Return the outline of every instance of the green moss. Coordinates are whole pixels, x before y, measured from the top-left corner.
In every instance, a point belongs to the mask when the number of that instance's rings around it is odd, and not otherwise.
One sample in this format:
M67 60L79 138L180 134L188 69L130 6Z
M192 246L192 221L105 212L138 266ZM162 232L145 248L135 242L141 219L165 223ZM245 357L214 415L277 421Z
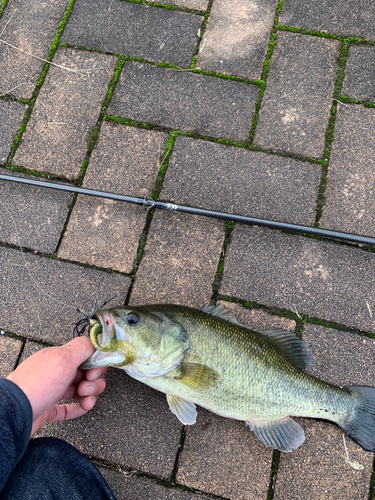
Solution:
M324 204L325 196L325 192L327 183L328 167L327 165L326 165L322 167L322 169L321 178L319 188L317 201L316 206L316 215L314 225L314 227L318 228L320 219L322 213L322 209Z
M271 34L269 42L265 60L263 66L261 80L257 82L259 86L259 95L256 104L254 116L249 136L247 143L252 144L254 139L256 127L258 121L259 113L266 85L266 80L269 70L271 59L276 42L277 38L277 34L273 31ZM282 3L283 2L279 2L277 11L274 23L274 30L278 20L279 11L281 11Z
M4 10L7 5L9 0L2 0L2 2L0 4L0 20L2 15L4 11Z
M158 200L162 187L166 171L168 167L169 161L177 136L182 134L180 132L174 131L169 136L165 150L162 154L160 161L160 166L158 174L152 194L152 200Z
M273 450L273 454L271 470L271 474L268 493L267 498L267 500L273 500L274 496L274 491L280 460L280 458L281 454L279 450Z
M32 112L38 95L45 78L50 65L49 63L45 63L42 71L39 77L31 100L26 103L30 105L29 106L25 113L20 129L13 142L10 155L7 162L6 167L10 167L13 158L19 144ZM64 28L65 27L73 7L75 0L70 0L66 10L61 21L46 58L47 61L52 61L59 44L59 40Z
M349 45L348 41L344 40L342 45L336 79L334 89L334 98L326 134L324 151L323 156L323 166L316 208L315 227L319 227L319 223L321 216L325 200L325 192L327 184L328 166L334 134L335 122L337 111L337 103L341 98L341 92L345 68L348 55Z
M277 25L275 30L282 31L288 31L288 32L304 34L325 38L341 40L344 38L339 36L330 34L328 33L305 29L283 25Z
M183 10L180 7L168 4L165 4L157 2L142 0L119 0L130 3L134 3L149 6L156 7L168 10L181 11Z
M218 295L224 271L225 258L227 250L228 245L230 241L231 235L235 227L236 223L232 221L226 221L225 234L222 250L220 256L217 270L212 286L212 294L210 303L215 304L218 299Z
M370 481L370 485L369 500L374 500L375 498L375 460L374 458L373 469L373 470Z
M102 122L104 118L115 88L120 76L123 67L125 63L125 58L120 57L117 63L110 83L109 88L105 97L102 104L97 125L93 129L90 138L85 158L83 162L77 179L77 183L79 186L81 185L88 166L91 155L99 136Z

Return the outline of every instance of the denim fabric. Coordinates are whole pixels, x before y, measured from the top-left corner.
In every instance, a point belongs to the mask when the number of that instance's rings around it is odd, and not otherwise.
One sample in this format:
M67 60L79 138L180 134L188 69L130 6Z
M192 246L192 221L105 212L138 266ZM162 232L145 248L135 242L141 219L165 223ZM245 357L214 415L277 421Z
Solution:
M48 437L50 438L39 438L30 440L25 453L20 461L12 472L0 494L0 500L116 500L108 485L102 476L89 459L72 446L60 439Z

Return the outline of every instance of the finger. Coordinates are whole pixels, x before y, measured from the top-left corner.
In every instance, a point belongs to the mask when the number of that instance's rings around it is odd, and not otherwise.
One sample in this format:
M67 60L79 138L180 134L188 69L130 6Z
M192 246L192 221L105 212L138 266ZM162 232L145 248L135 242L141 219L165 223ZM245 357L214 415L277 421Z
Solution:
M79 403L71 403L59 405L56 405L53 410L48 417L47 421L49 422L62 421L74 419L82 416L86 414L88 410L93 407L96 401L95 401L89 409L89 404L86 404L87 410Z
M91 410L95 405L98 399L98 395L92 395L94 396L81 397L77 397L78 403L82 408L86 412Z
M77 390L77 394L82 397L86 396L97 395L101 394L104 390L106 384L104 378L99 379L92 382L90 381L82 381L80 385L78 386Z
M90 357L95 351L95 350L90 340L86 337L78 337L61 347L62 350L63 348L66 352L71 364L77 367Z
M61 400L68 400L75 399L76 393L77 395L77 390L78 386L74 385L70 385L64 394L61 398Z
M96 368L86 371L86 379L89 381L93 381L98 379L101 377L103 377L106 372L108 368L109 367L104 367L100 368Z
M80 382L85 379L85 374L84 370L82 370L78 369L76 374L72 382L72 384L77 385L79 385Z

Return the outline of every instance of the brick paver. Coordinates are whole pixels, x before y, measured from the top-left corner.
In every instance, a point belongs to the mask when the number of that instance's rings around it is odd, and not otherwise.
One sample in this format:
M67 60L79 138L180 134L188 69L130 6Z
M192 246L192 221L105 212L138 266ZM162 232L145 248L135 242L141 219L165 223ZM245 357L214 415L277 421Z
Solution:
M91 157L89 165L84 178L83 187L93 189L132 196L151 197L156 178L160 167L160 163L163 158L168 137L165 133L129 127L108 122L103 122L99 137Z
M178 482L190 487L235 500L255 500L261 498L266 498L269 486L273 450L264 446L246 426L244 422L232 421L199 408L196 425L188 427L184 448L180 458L177 477Z
M274 329L282 329L294 332L296 327L296 323L294 320L284 317L276 316L260 309L250 309L236 303L221 301L217 303L222 305L232 312L233 316L239 321L257 330Z
M189 217L179 214L156 213L152 222L147 242L132 293L131 304L158 303L175 303L200 308L209 302L212 292L212 287L220 256L225 235L223 222L206 219L199 217Z
M133 268L141 235L145 225L147 212L145 208L127 204L80 195L72 212L58 255L64 258L129 273ZM160 164L160 158L165 148L168 136L162 133L137 129L109 123L103 123L99 140L94 150L84 183L84 187L136 196L151 197Z
M31 0L24 0L20 2L10 1L0 20L0 39L14 46L0 42L0 94L8 92L17 97L31 98L40 73L45 63L29 54L31 54L39 58L46 59L60 22L68 5L68 0L50 0L46 2Z
M23 342L18 339L8 337L2 334L0 337L0 376L5 377L15 368L22 346Z
M286 32L279 32L271 63L255 136L254 144L263 148L279 151L286 151L306 157L321 158L324 150L326 129L328 125L330 115L337 68L337 63L341 45L339 41Z
M312 498L339 500L351 500L355 498L364 500L368 498L369 485L373 460L373 454L366 452L347 437L345 439L350 461L359 463L365 468L359 471L354 469L344 461L346 457L342 431L337 427L327 422L299 419L295 419L303 428L306 436L305 443L291 454L282 454L280 461L274 496L275 500L306 500Z
M106 191L270 219L374 236L374 72L375 12L371 0L297 0L209 0L69 0L3 0L0 7L0 172L51 180ZM92 198L4 182L0 183L0 331L0 376L12 371L21 353L21 361L46 345L70 341L74 323L81 318L76 307L89 312L96 297L99 306L116 295L111 305L173 302L200 308L207 302L224 304L241 321L256 329L283 328L303 336L312 347L314 358L310 373L337 384L374 384L375 258L372 248L236 224L234 229L224 221ZM328 422L300 418L307 439L296 452L281 455L262 445L242 422L224 419L198 407L197 425L184 427L170 411L165 396L132 379L118 369L110 368L106 374L107 386L95 409L79 420L47 425L41 434L60 436L94 458L119 498L183 500L213 497L219 500L368 499L374 497L374 453L365 452L346 436L347 455L340 428ZM63 66L47 65L38 57Z
M312 30L320 31L324 33L328 32L335 35L345 36L360 37L371 41L375 41L375 14L371 0L364 0L360 2L353 0L347 0L343 2L340 0L316 0L313 4L306 0L284 0L283 7L279 20L280 24Z
M375 264L375 255L362 250L314 240L300 236L287 235L266 229L237 226L234 231L225 262L224 273L220 293L236 297L272 307L279 307L301 314L305 314L344 324L351 327L374 330L374 321L366 304L372 307L375 300L373 285Z
M72 339L73 326L81 316L76 312L77 307L85 311L90 311L95 298L98 297L98 305L118 294L111 304L116 305L124 302L131 279L120 275L107 273L85 268L80 266L6 248L0 246L0 269L8 271L2 274L2 281L0 285L0 297L1 309L0 328L23 336L46 341L55 344L64 343Z
M277 0L257 0L250 2L244 2L240 0L214 0L210 16L200 47L197 62L197 67L210 71L228 74L247 79L260 79L276 10Z
M113 0L98 0L94 2L83 0L77 0L74 7L61 40L70 44L115 53L183 66L189 67L198 41L198 32L203 21L203 17L173 10L159 9L135 3Z
M69 206L74 196L70 193L37 187L31 187L21 184L17 184L12 182L0 181L0 241L42 252L54 253L60 238L68 212ZM12 174L12 176L20 176L29 179L33 177L15 173L5 170L2 175Z
M114 493L117 500L127 500L130 498L134 500L192 500L198 497L192 493L186 492L176 488L166 487L152 480L131 475L131 472L125 475L103 467L100 467L100 471L110 486ZM209 498L205 495L199 494L198 498L204 500Z
M375 46L365 46L352 44L349 48L348 58L346 63L345 72L341 93L352 98L368 101L375 101Z
M375 193L372 187L374 180L375 154L375 147L373 135L373 131L375 124L375 109L369 109L356 105L339 105L335 125L335 136L332 145L331 158L327 181L326 197L321 220L321 227L359 234L374 235L375 214L372 208L375 201Z
M12 143L21 125L27 106L23 104L15 102L0 101L0 164L5 164L11 149Z
M102 102L107 92L112 74L117 61L115 57L87 52L75 51L71 49L59 48L54 58L55 63L75 71L68 71L54 66L50 68L43 87L39 94L29 122L13 161L15 165L30 169L52 173L58 176L72 179L78 176L83 161L85 157L91 133L98 120Z
M163 0L163 4L168 5L173 5L185 8L203 11L206 11L209 3L209 0Z
M107 113L130 119L193 132L218 138L223 137L243 142L249 135L258 95L258 87L254 85L185 72L132 62L127 62L124 67ZM196 104L199 96L199 105Z
M321 171L319 166L291 159L243 149L230 147L186 137L178 137L172 154L160 197L180 203L220 211L308 225L313 225L315 219L316 201L319 189Z

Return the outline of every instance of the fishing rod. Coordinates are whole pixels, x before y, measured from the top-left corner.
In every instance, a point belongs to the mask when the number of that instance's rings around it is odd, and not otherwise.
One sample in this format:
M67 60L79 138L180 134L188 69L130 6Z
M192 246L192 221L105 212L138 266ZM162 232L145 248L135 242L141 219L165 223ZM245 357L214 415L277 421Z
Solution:
M375 246L375 238L347 233L340 232L311 227L261 219L234 214L184 206L173 203L162 202L145 198L129 196L99 191L63 184L5 175L0 175L0 180L2 180L70 192L136 204L146 207L166 210L227 220L274 229L331 239L366 245L371 246Z

